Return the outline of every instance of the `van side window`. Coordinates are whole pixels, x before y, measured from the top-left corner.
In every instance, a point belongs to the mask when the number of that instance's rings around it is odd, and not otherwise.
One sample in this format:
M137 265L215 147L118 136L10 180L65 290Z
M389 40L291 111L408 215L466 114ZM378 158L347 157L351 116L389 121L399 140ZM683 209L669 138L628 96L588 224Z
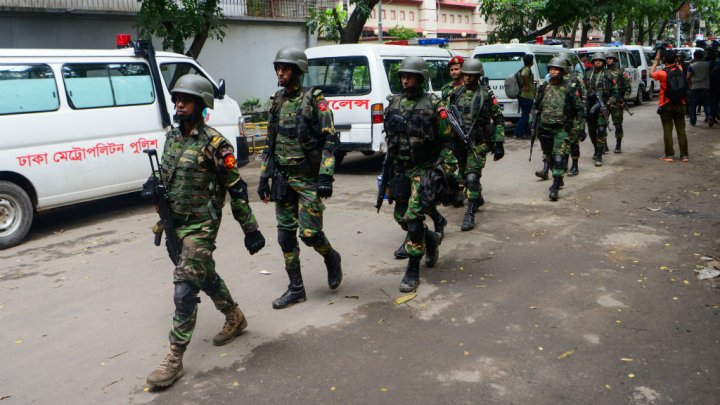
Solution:
M485 75L489 80L503 80L508 76L517 72L524 66L522 60L525 53L521 52L499 52L497 53L492 53L478 54L474 56L478 60L483 63Z
M430 80L433 91L439 91L443 86L451 81L448 67L447 60L429 60L428 63L430 75Z
M0 115L52 111L59 109L59 100L57 86L52 69L47 65L0 65L0 111Z
M368 59L363 56L353 56L351 57L338 57L314 58L309 60L308 73L303 77L304 81L303 85L307 87L317 87L321 89L325 96L352 96L368 94L371 88Z
M535 58L540 78L545 78L548 72L547 64L549 63L551 59L557 55L549 54L535 54Z
M399 94L402 90L402 85L400 81L398 73L401 61L400 59L394 60L386 59L383 61L390 89L393 94Z
M632 57L631 56L632 61L632 65L637 68L638 67L640 66L642 62L641 55L639 50L633 50L631 51Z
M193 74L202 75L198 69L193 65L189 63L163 63L160 67L160 71L163 77L165 83L167 87L168 91L171 91L175 84L178 79L184 75L189 74Z
M75 109L80 109L148 104L154 102L155 96L148 66L140 63L132 63L128 64L67 64L62 67L63 78L71 107Z

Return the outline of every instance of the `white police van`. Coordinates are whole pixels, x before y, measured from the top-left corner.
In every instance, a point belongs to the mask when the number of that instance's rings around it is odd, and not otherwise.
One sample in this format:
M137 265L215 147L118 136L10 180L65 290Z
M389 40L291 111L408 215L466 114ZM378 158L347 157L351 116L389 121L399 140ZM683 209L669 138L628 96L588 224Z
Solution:
M485 75L498 101L506 121L516 121L520 118L521 113L517 99L511 99L506 96L504 88L504 82L506 77L519 71L523 66L523 56L527 54L533 55L534 63L531 69L535 80L538 84L542 83L548 72L547 65L552 58L562 53L570 55L574 65L580 62L571 50L560 46L517 43L513 44L500 44L477 46L471 55L483 63Z
M148 148L162 150L166 133L170 127L173 108L169 91L179 77L185 74L198 74L210 80L216 91L215 109L207 110L206 121L229 139L239 139L241 112L237 102L226 96L224 81L215 82L196 61L183 55L154 51L149 43L142 41L130 42L129 36L118 35L118 46L124 48L113 50L34 49L0 49L0 167L0 249L20 243L29 230L35 213L49 209L139 190L150 173L148 157L141 151Z
M335 129L340 133L340 153L337 157L339 163L348 151L359 151L366 155L386 151L383 129L383 112L388 103L387 95L402 91L398 73L400 62L407 56L421 56L428 62L430 77L428 89L438 94L442 86L450 81L447 63L452 56L451 51L435 46L403 46L407 41L396 45L362 44L331 45L308 48L305 52L308 58L309 72L304 75L304 85L317 87L322 89L334 116ZM447 39L431 38L416 40L417 45L436 45L447 42Z

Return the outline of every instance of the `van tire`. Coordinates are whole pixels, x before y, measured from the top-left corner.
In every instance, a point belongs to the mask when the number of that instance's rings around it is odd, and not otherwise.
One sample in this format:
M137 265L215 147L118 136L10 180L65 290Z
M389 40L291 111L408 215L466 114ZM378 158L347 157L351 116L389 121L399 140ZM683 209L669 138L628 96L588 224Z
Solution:
M639 106L643 104L644 90L644 86L639 86L638 88L637 95L634 101L635 106Z
M33 219L33 205L28 195L24 189L13 183L6 181L0 181L0 249L5 249L16 245L24 239L30 229Z
M340 166L344 159L347 153L346 151L338 151L335 155L335 167L336 169Z

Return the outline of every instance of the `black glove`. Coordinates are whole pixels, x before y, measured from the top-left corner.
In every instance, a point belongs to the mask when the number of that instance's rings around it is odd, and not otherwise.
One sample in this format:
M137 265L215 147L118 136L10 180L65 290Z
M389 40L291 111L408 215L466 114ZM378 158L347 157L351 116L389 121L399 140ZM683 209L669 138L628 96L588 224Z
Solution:
M256 253L262 249L265 245L265 240L262 234L259 230L256 230L246 234L244 242L247 249L251 255Z
M504 149L504 144L501 142L496 142L494 146L494 152L493 150L494 156L494 161L497 161L503 158L504 154L505 154Z
M578 137L579 141L582 142L587 138L587 134L585 130L584 129L579 132Z
M333 177L325 174L321 174L318 179L317 194L318 198L326 198L332 196L333 188L332 184L333 182Z
M265 200L270 198L270 191L269 178L261 176L259 181L258 190L258 194L261 200L265 201Z

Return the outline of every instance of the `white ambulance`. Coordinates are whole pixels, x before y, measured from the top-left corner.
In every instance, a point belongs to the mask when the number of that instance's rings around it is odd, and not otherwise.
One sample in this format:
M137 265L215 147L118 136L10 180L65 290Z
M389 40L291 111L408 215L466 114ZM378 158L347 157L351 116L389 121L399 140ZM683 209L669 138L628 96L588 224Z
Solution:
M332 45L309 48L305 51L309 61L309 71L304 77L304 85L321 88L333 113L336 130L340 133L340 152L338 162L350 151L359 151L366 155L386 151L383 129L383 110L388 104L387 95L401 91L401 86L398 76L399 63L407 56L419 56L424 58L429 66L430 78L427 89L439 95L441 87L450 81L447 63L452 56L451 51L435 46L448 40L432 38L416 40L417 46L369 44Z
M558 46L516 43L518 44L501 44L487 45L476 47L472 54L473 58L480 60L483 64L485 75L498 101L506 121L517 121L520 117L521 113L517 99L510 99L505 95L504 84L506 77L519 71L523 66L523 56L527 54L533 55L534 63L531 69L535 80L538 84L543 82L548 72L547 65L553 57L563 53L570 55L574 65L580 62L577 56L569 49Z
M128 36L118 35L118 46L124 48L112 50L34 49L0 49L0 234L0 249L14 246L23 240L30 228L35 213L53 208L140 190L141 186L150 174L148 156L141 151L148 148L162 150L166 132L170 129L173 107L169 91L179 77L185 74L197 74L209 79L216 91L215 109L207 110L206 121L235 143L240 135L242 115L238 103L225 95L224 81L215 82L196 61L183 55L154 51L149 43L142 41L131 42Z

